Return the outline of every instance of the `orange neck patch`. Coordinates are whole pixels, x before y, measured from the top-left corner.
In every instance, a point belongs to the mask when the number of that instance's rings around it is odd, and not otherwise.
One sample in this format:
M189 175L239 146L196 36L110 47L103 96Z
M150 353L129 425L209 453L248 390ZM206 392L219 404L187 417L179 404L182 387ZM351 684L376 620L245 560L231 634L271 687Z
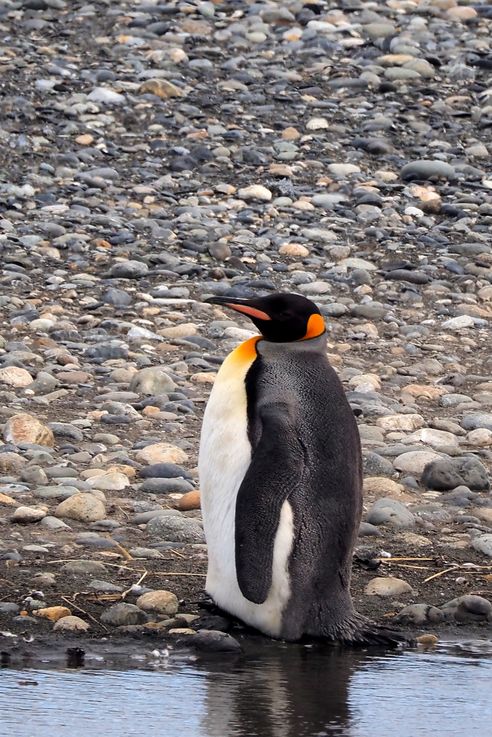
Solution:
M325 324L323 318L320 314L314 313L309 318L307 325L306 333L302 339L305 340L317 337L323 334L325 330Z
M256 344L263 336L259 335L251 338L240 344L230 355L230 357L234 363L239 365L250 364L256 359L257 355Z

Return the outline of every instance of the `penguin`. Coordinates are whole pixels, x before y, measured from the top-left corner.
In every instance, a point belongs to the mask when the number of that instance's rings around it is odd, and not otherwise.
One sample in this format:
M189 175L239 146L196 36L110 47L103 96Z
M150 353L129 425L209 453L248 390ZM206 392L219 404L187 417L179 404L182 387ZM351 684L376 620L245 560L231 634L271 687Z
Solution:
M261 333L238 345L225 359L218 372L204 413L199 450L199 471L204 528L208 549L207 592L218 607L272 638L296 641L306 636L353 644L389 644L390 637L355 611L350 594L351 562L362 510L362 462L360 440L356 421L337 375L327 359L326 328L318 306L303 296L290 293L277 293L251 299L222 296L210 297L206 302L226 307L248 316Z

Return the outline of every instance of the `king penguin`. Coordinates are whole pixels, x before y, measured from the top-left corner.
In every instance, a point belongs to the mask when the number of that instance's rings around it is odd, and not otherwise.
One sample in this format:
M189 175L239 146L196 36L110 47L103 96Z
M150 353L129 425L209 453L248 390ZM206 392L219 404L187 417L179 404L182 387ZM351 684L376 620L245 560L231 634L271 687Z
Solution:
M206 590L218 606L254 628L274 638L296 641L304 636L321 637L349 644L386 643L383 631L355 612L350 593L351 561L362 510L362 461L358 427L338 377L327 358L325 323L316 304L304 297L286 292L255 298L213 297L205 301L227 307L248 316L261 333L245 341L228 355L219 370L204 413L199 454L199 471L204 528L208 549Z

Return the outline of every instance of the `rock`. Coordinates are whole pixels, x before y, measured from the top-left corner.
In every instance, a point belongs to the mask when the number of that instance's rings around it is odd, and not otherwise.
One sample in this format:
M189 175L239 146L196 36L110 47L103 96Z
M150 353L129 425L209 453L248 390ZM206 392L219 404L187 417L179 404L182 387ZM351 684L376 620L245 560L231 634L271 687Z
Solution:
M437 453L429 451L408 451L396 457L393 463L395 469L401 472L414 475L419 477L426 466L435 461L439 461L442 457Z
M116 472L109 472L95 475L87 479L87 483L91 489L98 489L104 491L121 491L130 485L129 479L125 474Z
M471 544L474 549L492 558L492 533L488 533L486 534L480 535L474 538Z
M200 509L200 491L194 490L184 494L181 498L177 503L177 508L181 511L188 511L198 509Z
M242 649L238 641L230 635L224 632L213 630L201 630L190 636L186 641L191 646L199 651L212 652L222 652L241 653Z
M423 159L411 162L405 165L402 169L400 173L401 178L405 181L424 180L432 180L439 179L456 180L456 172L453 166L438 160L431 160Z
M490 483L486 468L478 459L472 456L444 459L435 460L426 465L423 471L421 481L427 488L442 491L450 490L462 485L466 486L472 490L482 491L490 489Z
M90 629L90 625L78 616L71 615L69 616L65 616L60 619L56 621L53 627L53 631L60 632L85 632Z
M364 474L371 476L377 475L380 476L384 474L393 475L394 471L392 463L390 461L376 453L371 451L365 451L363 454L363 466Z
M167 463L171 463L178 464L186 462L188 458L187 454L180 448L166 442L159 442L147 446L136 452L136 460L142 463L150 464Z
M115 627L142 624L147 621L146 615L138 606L125 602L121 602L111 606L103 612L100 618L103 624L110 625Z
M175 85L167 80L160 78L146 80L139 86L138 91L141 94L149 93L155 95L160 98L165 100L170 98L183 96L183 91Z
M2 505L15 506L17 502L11 497L2 493L0 493L0 505Z
M133 376L129 387L130 391L142 394L157 396L171 392L176 388L176 384L166 372L160 367L149 367L140 370Z
M420 603L422 604L412 604L402 608L395 618L395 622L406 625L412 624L418 626L429 623L437 624L443 620L444 616L442 611L436 607L428 604Z
M449 432L442 430L438 430L430 428L423 428L411 434L406 440L411 443L421 442L438 450L448 449L454 447L458 448L458 441L455 435Z
M406 432L415 430L422 427L425 423L424 419L421 415L415 414L403 414L401 415L390 415L377 418L376 425L386 431L402 431Z
M336 177L344 178L352 174L356 174L361 171L359 166L353 164L347 163L334 163L328 165L328 169L331 174Z
M63 565L60 569L62 573L77 575L88 575L90 576L103 574L107 573L107 569L102 562L87 560L77 560L75 561L71 561Z
M272 192L268 189L262 185L252 185L247 187L239 189L238 193L238 197L247 201L251 200L255 200L263 202L270 202L272 198Z
M285 243L280 246L279 251L280 255L289 257L294 258L304 258L309 256L309 249L303 245L294 243Z
M472 430L480 428L484 428L492 431L492 413L481 412L477 413L466 414L463 418L462 423L462 427L466 430Z
M52 430L41 422L35 417L26 413L19 413L10 417L5 426L4 431L4 438L6 442L10 442L16 445L23 444L35 444L50 447L54 447L54 436Z
M71 616L71 610L64 606L52 606L50 607L38 609L34 612L34 616L43 618L48 619L53 622L56 622L63 617Z
M14 474L16 475L20 473L22 468L26 465L26 460L21 456L16 453L12 452L0 452L0 474Z
M106 514L105 506L102 501L91 494L87 493L80 493L72 496L60 503L55 510L55 516L58 517L76 520L83 522L94 522L105 518Z
M492 431L484 428L478 428L469 432L466 439L469 444L479 447L488 447L492 446ZM1 462L1 455L0 457L0 464Z
M44 518L48 514L44 510L32 507L22 506L17 508L11 518L11 522L21 523L25 524L37 522Z
M148 267L146 263L142 261L132 260L126 260L117 263L110 269L110 276L114 278L125 278L130 279L139 278L145 276L148 271Z
M473 327L475 323L474 318L467 315L462 315L447 320L442 323L442 328L449 330L459 330L465 328Z
M152 519L148 522L146 529L152 539L157 541L166 542L199 543L205 543L203 528L197 520L184 517L168 516L160 516Z
M412 593L412 587L405 581L395 577L389 576L387 577L375 577L369 581L364 590L364 594L371 596L394 597L400 596L408 593Z
M125 103L125 96L105 87L96 87L88 94L88 100L97 103L102 103L106 105L121 105Z
M33 383L33 378L29 372L25 369L14 366L9 366L4 368L0 368L0 384L4 384L14 388L23 388L27 387Z
M169 478L151 478L144 481L140 488L141 491L159 494L176 493L181 493L191 491L193 487L191 483L185 479L175 478L167 479Z
M136 604L141 610L154 613L161 615L167 615L172 616L178 612L178 599L174 593L164 590L155 590L143 594L137 599Z
M481 596L468 594L457 598L447 602L440 607L446 619L454 618L457 622L477 622L486 620L491 618L492 612L492 605L490 601Z
M402 503L394 499L384 497L377 500L371 507L367 515L367 522L376 525L388 525L400 529L407 529L415 527L415 517Z
M171 463L157 463L144 467L139 471L139 475L143 478L189 478L190 476L189 472L181 466Z
M365 495L366 494L374 494L378 496L382 495L387 496L397 497L402 494L404 489L402 485L390 479L383 477L365 477L363 485Z

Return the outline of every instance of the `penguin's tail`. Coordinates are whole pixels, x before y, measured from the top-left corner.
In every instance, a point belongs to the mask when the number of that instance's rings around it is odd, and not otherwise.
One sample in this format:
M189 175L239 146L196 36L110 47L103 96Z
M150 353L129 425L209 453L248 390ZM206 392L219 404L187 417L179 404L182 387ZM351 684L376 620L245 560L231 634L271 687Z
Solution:
M397 629L381 626L373 622L367 618L354 612L351 616L336 627L336 631L333 634L333 639L342 645L350 647L375 647L391 649L401 648L405 646L409 646L413 644L413 639Z

